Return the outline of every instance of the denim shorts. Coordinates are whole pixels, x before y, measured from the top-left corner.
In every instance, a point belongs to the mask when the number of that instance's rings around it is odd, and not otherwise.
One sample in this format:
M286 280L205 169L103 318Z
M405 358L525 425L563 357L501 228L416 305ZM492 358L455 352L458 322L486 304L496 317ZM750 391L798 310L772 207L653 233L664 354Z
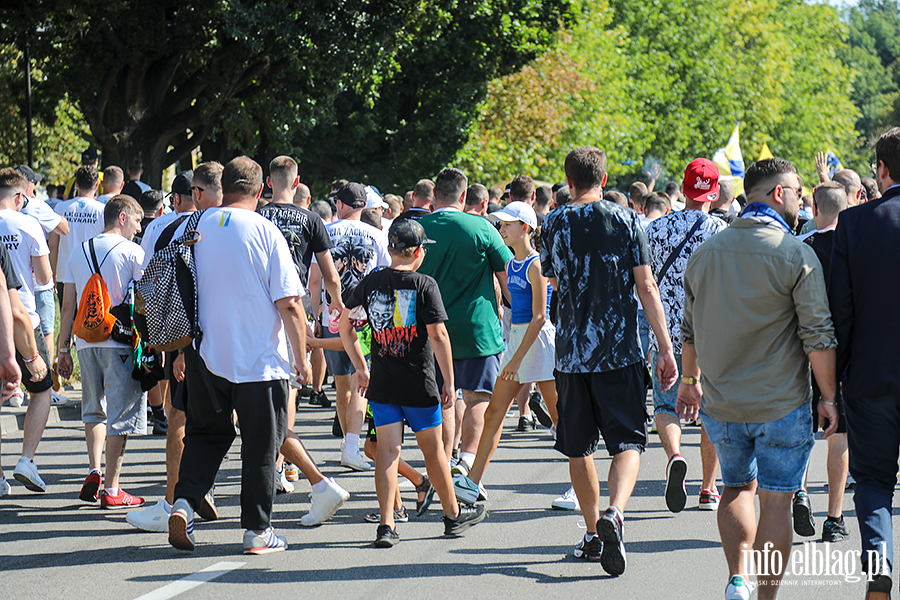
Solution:
M453 360L454 377L455 389L492 394L496 380L500 374L501 357L499 353L494 355L483 357ZM439 366L436 370L436 380L439 391L443 388L444 380Z
M814 441L810 403L806 402L780 420L768 423L729 423L716 420L701 410L702 421L710 440L714 445L720 462L723 484L728 487L742 487L756 480L760 489L775 492L792 493L802 488L804 474Z
M55 313L56 309L54 289L35 291L35 297L36 311L40 319L40 330L43 335L53 334L55 330Z
M405 419L414 433L442 425L442 413L440 404L428 407L413 407L375 402L370 401L369 403L376 428L382 426L397 423L402 423Z
M678 417L675 408L679 384L676 382L672 387L665 391L662 391L660 383L658 379L656 365L658 354L656 350L651 350L649 362L652 374L653 392L654 416L663 413L669 414ZM675 358L678 370L678 373L682 373L682 354L675 354Z

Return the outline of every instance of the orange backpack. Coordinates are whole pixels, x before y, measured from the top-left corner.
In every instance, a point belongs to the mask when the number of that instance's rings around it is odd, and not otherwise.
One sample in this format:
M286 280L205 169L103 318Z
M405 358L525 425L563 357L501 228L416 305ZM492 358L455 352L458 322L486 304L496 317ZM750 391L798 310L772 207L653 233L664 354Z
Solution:
M94 240L90 238L89 243L91 256L89 262L92 266L93 273L84 287L75 320L73 333L80 338L90 343L98 343L108 340L116 322L116 317L109 312L112 306L107 287L100 274L100 267L114 247L109 251L102 261L98 264L94 248ZM84 244L82 248L84 253Z

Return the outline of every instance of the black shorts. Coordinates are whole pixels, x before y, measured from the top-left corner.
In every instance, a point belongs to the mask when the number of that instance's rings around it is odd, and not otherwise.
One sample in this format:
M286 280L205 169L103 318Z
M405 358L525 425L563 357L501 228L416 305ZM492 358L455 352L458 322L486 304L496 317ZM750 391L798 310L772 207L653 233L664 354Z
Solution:
M836 433L847 433L847 429L841 385L838 383L835 401L836 405L835 407L838 413L838 425ZM816 382L814 376L812 379L812 424L814 433L819 431L818 422L818 403L821 398L821 392ZM824 431L828 426L828 422L826 419L826 425Z
M22 382L26 390L31 393L39 393L47 390L52 387L52 377L50 371L51 366L46 341L39 325L34 331L34 336L38 353L47 367L47 374L41 381L32 381L31 376L23 357L17 349L16 354L16 360L22 372Z
M646 389L644 385L644 366L641 362L615 370L595 373L568 373L556 372L556 382L558 394L558 409L557 440L554 448L566 456L574 458L589 456L599 449L601 436L610 455L614 456L626 450L636 450L643 453L648 441L647 434Z

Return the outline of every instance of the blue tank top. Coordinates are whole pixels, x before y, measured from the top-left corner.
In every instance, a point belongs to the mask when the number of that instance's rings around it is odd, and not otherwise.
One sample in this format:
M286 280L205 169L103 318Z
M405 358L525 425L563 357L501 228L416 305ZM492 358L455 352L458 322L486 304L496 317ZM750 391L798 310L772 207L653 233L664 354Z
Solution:
M529 323L532 319L532 286L527 273L533 261L537 259L539 255L533 255L520 262L514 258L507 263L507 285L510 293L512 310L511 321L514 324ZM545 316L549 318L550 297L552 289L548 283L547 308Z

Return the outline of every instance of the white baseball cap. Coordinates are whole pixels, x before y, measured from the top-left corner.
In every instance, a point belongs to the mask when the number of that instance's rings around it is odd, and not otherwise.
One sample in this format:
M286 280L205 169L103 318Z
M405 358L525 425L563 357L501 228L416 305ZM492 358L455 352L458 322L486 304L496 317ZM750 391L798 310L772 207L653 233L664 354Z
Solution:
M366 209L387 208L389 205L385 203L377 189L370 185L366 186Z
M535 212L532 207L525 202L519 201L509 203L503 208L487 215L489 220L494 221L498 220L507 222L520 221L529 225L533 229L537 229L537 220Z

